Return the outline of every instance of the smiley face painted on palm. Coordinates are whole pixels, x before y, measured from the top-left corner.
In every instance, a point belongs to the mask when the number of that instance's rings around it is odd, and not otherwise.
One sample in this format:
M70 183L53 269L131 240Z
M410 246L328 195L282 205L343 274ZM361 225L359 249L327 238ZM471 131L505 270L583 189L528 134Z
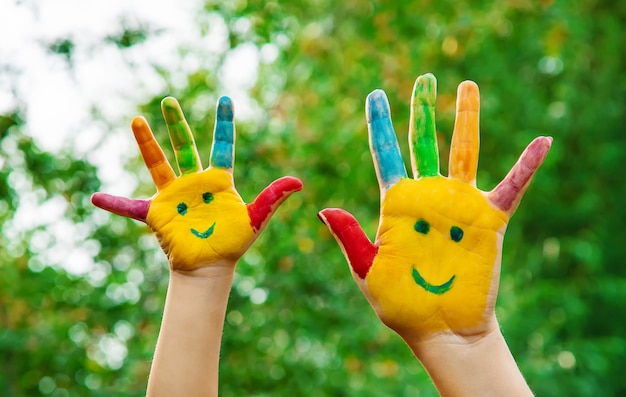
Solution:
M200 232L194 228L190 229L191 234L199 238L204 239L208 238L212 235L215 228L216 221L205 231ZM185 216L189 210L189 206L184 202L182 202L177 205L177 211L181 216ZM214 199L213 193L209 192L203 192L202 195L203 202L206 204L210 204Z
M388 190L382 205L381 222L378 235L379 251L365 280L370 292L377 304L377 311L392 329L410 329L431 332L449 329L461 330L471 328L483 322L487 311L490 294L496 295L498 274L494 274L508 217L505 213L490 205L482 193L466 184L440 176L416 180L403 179Z
M225 253L236 256L242 253L253 238L254 234L245 204L233 187L231 174L223 170L210 168L200 173L186 175L175 180L157 195L152 203L148 213L147 222L155 231L168 257L175 260L181 270L196 268L199 261L210 263L226 257Z

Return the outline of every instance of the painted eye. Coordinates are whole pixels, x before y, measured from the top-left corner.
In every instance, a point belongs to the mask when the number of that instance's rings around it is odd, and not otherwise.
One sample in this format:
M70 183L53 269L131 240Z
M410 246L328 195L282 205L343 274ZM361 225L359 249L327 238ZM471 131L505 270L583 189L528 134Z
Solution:
M415 223L414 228L418 233L426 234L429 232L430 226L428 222L422 219L420 219Z
M209 192L206 192L202 194L202 196L204 203L208 203L207 204L213 201L214 199L214 198L213 194Z
M458 242L462 239L464 234L463 230L459 227L455 226L452 226L450 230L450 236L453 241Z
M184 202L182 202L177 205L177 210L180 215L183 216L187 213L188 207Z

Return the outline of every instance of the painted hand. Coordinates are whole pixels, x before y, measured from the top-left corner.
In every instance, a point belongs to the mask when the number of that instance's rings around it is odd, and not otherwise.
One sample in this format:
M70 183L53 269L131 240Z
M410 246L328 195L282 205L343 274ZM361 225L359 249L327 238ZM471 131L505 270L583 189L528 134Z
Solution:
M145 222L154 230L169 261L172 270L190 271L217 263L234 264L259 235L277 208L288 196L302 188L302 183L295 177L284 177L273 182L250 204L245 204L234 187L233 175L235 136L232 101L227 97L222 97L218 100L213 141L208 169L203 170L192 133L177 101L170 97L162 100L162 109L181 176L177 177L153 135L146 120L141 117L134 118L131 126L142 155L158 191L151 199L137 200L97 193L92 196L93 204L108 211Z
M479 92L475 83L468 81L459 84L455 125L451 148L448 177L440 176L435 123L436 79L429 73L417 78L413 91L409 137L414 179L408 178L392 125L388 101L383 91L377 89L367 97L366 106L370 146L381 192L381 214L375 243L371 243L354 217L342 209L325 209L318 214L339 243L350 265L353 277L381 320L404 337L423 339L443 332L466 336L481 335L495 323L494 307L498 290L502 243L508 221L516 209L533 175L545 158L552 142L550 137L537 137L526 149L519 160L502 182L488 193L475 188L479 146Z

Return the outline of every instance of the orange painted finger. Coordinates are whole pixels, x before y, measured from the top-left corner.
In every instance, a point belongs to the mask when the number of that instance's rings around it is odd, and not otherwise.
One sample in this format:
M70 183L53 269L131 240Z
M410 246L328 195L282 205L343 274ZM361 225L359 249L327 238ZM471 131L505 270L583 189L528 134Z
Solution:
M480 99L478 86L473 81L464 81L459 85L457 94L456 115L454 130L452 138L449 165L449 175L451 178L475 185L476 176L478 164L479 148L479 115Z
M165 155L155 138L145 118L141 117L136 117L132 120L131 127L145 163L157 188L160 189L168 184L176 178L175 174Z

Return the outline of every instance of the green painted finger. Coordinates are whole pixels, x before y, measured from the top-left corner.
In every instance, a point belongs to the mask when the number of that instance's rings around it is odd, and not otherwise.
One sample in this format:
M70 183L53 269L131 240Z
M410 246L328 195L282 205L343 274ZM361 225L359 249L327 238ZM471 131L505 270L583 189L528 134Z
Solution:
M439 175L439 158L437 145L435 117L436 89L436 77L429 73L418 77L414 85L411 103L409 138L411 149L411 161L414 177L426 177Z
M181 174L186 174L198 172L202 170L200 159L192 133L178 102L174 97L167 97L162 100L161 104L162 112L166 122L172 146L174 150L177 163Z

